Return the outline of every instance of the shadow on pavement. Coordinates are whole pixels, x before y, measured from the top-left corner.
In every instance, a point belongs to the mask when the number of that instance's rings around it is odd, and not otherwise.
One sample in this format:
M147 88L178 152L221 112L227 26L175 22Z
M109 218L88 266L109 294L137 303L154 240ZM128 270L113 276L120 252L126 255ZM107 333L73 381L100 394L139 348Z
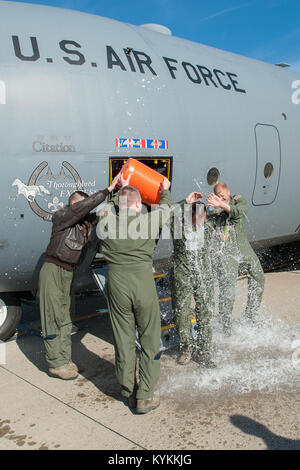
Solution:
M120 387L115 376L114 361L114 351L112 347L113 341L112 333L109 316L105 315L97 318L92 318L78 323L79 331L71 335L72 341L72 359L78 367L81 376L95 385L100 392L117 400L124 401L120 393ZM33 365L43 373L47 373L48 367L45 358L44 345L39 330L33 334L21 336L17 339L17 344L22 352ZM101 343L101 350L98 343L94 342L85 336L89 334L104 341L104 344ZM91 348L88 347L91 343ZM99 348L99 353L96 349Z
M268 450L300 450L300 440L288 439L280 436L273 433L264 425L252 419L245 416L239 415L231 415L230 418L230 422L239 429L246 434L255 436L262 439L265 443Z

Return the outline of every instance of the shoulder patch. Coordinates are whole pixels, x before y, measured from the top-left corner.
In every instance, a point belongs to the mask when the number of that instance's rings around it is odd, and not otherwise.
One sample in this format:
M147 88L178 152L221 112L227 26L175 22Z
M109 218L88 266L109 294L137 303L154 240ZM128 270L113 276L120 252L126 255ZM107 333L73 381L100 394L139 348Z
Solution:
M241 195L238 194L234 196L234 199L237 200L242 197L241 196Z

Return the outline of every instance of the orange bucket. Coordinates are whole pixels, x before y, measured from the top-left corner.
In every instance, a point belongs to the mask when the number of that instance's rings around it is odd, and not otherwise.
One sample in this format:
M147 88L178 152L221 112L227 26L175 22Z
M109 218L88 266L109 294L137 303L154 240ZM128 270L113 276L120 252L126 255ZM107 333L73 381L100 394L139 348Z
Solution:
M137 188L139 191L143 202L149 205L154 204L158 204L160 200L160 193L159 189L161 184L165 177L156 171L137 160L133 158L129 158L127 162L123 166L121 170L124 178L127 179L130 173L131 177L129 181L129 184Z

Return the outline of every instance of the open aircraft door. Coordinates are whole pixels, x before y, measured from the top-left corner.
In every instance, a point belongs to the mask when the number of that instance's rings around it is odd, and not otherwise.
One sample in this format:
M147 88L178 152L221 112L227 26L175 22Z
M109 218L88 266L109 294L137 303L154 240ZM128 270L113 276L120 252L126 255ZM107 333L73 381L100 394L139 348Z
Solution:
M255 127L256 149L256 174L254 190L252 199L253 205L267 205L271 204L275 201L279 185L281 164L281 155L280 138L279 133L276 127L272 125L258 124Z

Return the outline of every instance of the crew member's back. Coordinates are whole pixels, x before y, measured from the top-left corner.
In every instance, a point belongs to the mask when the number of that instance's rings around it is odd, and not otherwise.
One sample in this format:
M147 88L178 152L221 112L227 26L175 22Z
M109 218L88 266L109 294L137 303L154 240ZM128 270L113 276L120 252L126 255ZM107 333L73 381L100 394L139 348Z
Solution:
M160 356L159 352L161 327L159 306L152 269L153 254L156 240L160 229L169 216L171 203L169 188L170 183L166 178L163 183L160 203L157 209L152 212L141 214L142 204L140 195L138 190L131 186L123 186L112 202L106 206L100 214L100 221L97 228L97 235L102 241L102 254L108 265L108 300L110 317L115 341L115 365L117 377L122 389L122 396L129 398L129 406L135 409L137 413L146 413L159 406L159 397L154 394L154 389L159 379L160 365ZM139 364L139 384L136 380L136 327L138 331L141 348L141 352ZM118 213L113 213L116 207Z

